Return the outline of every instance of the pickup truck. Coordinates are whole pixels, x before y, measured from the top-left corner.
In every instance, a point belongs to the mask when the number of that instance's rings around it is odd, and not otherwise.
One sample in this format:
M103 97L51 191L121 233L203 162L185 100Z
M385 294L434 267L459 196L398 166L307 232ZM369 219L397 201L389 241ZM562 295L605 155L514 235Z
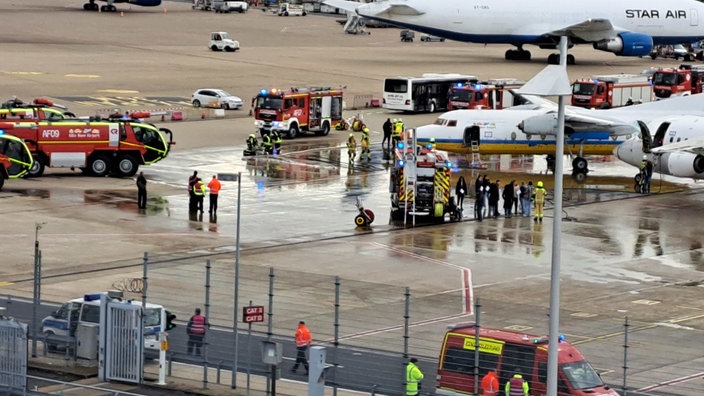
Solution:
M240 13L245 13L248 9L248 3L245 1L216 1L214 5L214 10L215 8L216 13L227 13L236 11Z

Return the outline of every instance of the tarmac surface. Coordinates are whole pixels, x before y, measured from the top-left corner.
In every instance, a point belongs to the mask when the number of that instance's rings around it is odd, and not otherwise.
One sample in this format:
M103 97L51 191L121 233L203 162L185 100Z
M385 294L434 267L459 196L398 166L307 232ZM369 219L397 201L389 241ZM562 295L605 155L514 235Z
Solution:
M149 252L149 300L163 304L185 321L205 297L205 259L212 260L210 322L221 329L233 327L233 287L237 225L237 182L224 182L217 219L188 217L186 179L195 169L207 182L212 174L241 172L239 304L267 305L270 268L275 269L275 306L270 319L274 334L291 336L298 320L305 319L321 344L334 340L335 276L340 278L340 341L346 345L403 353L404 292L411 288L409 352L422 357L426 374L432 373L446 325L473 321L474 305L480 301L482 325L546 335L553 215L551 209L542 225L520 217L472 221L470 204L461 223L411 228L389 223L388 166L380 157L381 125L387 117L402 117L409 128L432 122L437 115L396 114L373 108L345 112L347 118L360 110L372 129L373 159L369 164L346 165L345 132L286 141L279 158L242 159L244 139L254 128L246 109L226 112L224 120L188 107L189 96L196 88L223 87L247 102L261 88L317 85L344 86L347 106L380 96L383 77L438 72L470 73L485 78L512 77L527 80L542 68L549 52L533 48L532 62L504 62L505 47L474 45L452 42L400 43L397 29L375 29L370 36L347 36L330 16L281 17L255 10L242 15L193 12L188 4L167 2L158 9L119 7L125 13L86 13L76 1L62 0L50 3L35 1L0 4L4 22L0 27L0 47L6 55L0 68L0 82L5 96L51 97L82 116L113 110L184 110L188 121L167 123L177 143L167 159L143 169L148 180L149 200L146 212L137 210L135 180L84 177L67 169L48 170L44 178L8 181L0 195L4 246L0 277L0 295L31 299L35 240L42 251L42 300L59 303L92 291L105 290L142 276L142 254ZM632 194L633 168L609 158L590 158L590 177L581 185L566 177L562 234L561 329L612 386L623 384L624 318L629 318L628 387L653 394L699 395L704 385L704 303L701 297L704 266L700 221L704 196L698 185L672 179L654 180L651 196ZM651 66L676 65L675 61L623 58L580 47L574 49L578 64L568 68L571 77L638 72ZM457 169L471 184L479 173L503 180L543 180L550 189L553 175L544 175L545 163L540 157L487 157L485 170ZM243 46L238 53L214 53L205 48L210 31L228 30ZM377 215L370 229L354 229L357 197ZM254 328L266 332L266 324Z

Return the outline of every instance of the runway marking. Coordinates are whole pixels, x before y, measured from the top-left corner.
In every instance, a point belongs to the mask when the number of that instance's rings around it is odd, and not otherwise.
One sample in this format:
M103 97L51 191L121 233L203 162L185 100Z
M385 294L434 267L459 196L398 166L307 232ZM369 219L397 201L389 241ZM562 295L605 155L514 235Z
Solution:
M511 326L506 326L505 329L517 331L525 331L533 328L532 326L518 325L509 325Z
M639 300L635 300L631 302L635 304L648 305L655 305L661 303L660 301L650 300L645 299L641 299Z
M67 74L63 76L65 77L74 78L100 78L100 76L99 75L83 74Z
M15 284L12 282L3 281L1 282L0 283L0 287L5 286L9 286Z
M6 71L2 73L4 74L15 75L40 75L45 74L42 72L29 72L17 71L13 72L13 71L8 72Z
M576 313L572 313L571 316L576 317L585 318L589 318L594 317L599 315L597 314L585 312L574 312Z
M636 390L639 392L645 392L666 386L677 384L690 381L699 377L704 377L704 372L700 372L698 373L689 375L662 382L649 386Z
M135 90L131 90L111 89L104 89L102 90L98 90L97 92L111 93L126 94L136 94L140 92L141 91Z

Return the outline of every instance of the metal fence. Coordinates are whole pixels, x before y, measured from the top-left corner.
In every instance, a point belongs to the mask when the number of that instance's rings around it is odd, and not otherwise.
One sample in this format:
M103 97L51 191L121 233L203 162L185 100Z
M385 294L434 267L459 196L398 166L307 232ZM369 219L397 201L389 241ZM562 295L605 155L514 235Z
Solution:
M13 319L7 319L2 316L0 311L0 393L4 395L25 395L27 379L27 327Z

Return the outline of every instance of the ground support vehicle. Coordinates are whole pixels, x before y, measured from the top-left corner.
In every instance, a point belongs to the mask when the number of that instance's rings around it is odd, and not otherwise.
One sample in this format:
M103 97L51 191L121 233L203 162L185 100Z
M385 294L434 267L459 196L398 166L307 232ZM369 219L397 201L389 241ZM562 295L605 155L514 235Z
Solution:
M19 178L26 174L32 166L33 161L31 152L25 143L20 139L14 136L3 133L0 133L0 191L4 185L5 180Z
M234 12L245 13L248 9L248 3L245 1L216 1L214 5L214 10L218 13L225 13Z
M448 109L449 103L449 97L448 93L452 87L462 84L476 83L480 80L476 76L451 73L425 73L419 77L399 76L384 79L382 107L390 110L414 112L434 112Z
M468 83L457 83L451 87L449 91L448 110L469 109L502 109L521 104L521 100L518 95L514 95L512 90L520 88L524 83L515 79L493 79L484 82Z
M307 14L305 10L301 4L282 3L279 5L278 14L280 16L306 16Z
M646 74L617 74L615 75L609 75L593 76L587 79L578 79L572 85L572 91L571 104L575 106L591 108L605 108L618 107L638 103L649 102L653 100L653 88Z
M76 331L79 325L97 326L100 322L101 305L100 301L101 295L106 295L109 300L123 301L123 293L118 291L105 292L86 294L81 298L77 298L66 302L56 311L42 320L41 330L45 337L48 351L52 352L63 346L59 339L66 339L76 336ZM157 339L159 332L171 330L174 326L169 323L177 317L158 304L147 303L143 312L144 342L145 355L152 357L159 356L160 344ZM143 306L142 302L132 300L131 304Z
M415 38L415 34L413 31L407 30L401 30L400 33L400 38L401 42L413 42L414 38Z
M136 173L140 165L149 165L159 161L167 156L173 141L172 131L158 127L140 120L151 115L145 112L131 114L132 119L116 113L112 118L67 119L56 121L48 120L12 123L0 123L0 129L23 140L31 150L34 162L29 172L30 176L42 176L45 167L58 167L79 168L85 173L97 176L114 175L124 177L131 177Z
M239 42L230 38L229 33L225 32L212 32L208 47L210 49L213 51L219 51L234 52L239 50L240 46Z
M424 33L420 35L420 41L427 42L431 42L435 41L440 42L444 42L445 38Z
M32 103L24 103L22 100L12 99L5 102L0 107L0 121L5 120L35 120L52 119L75 118L75 114L71 112L64 106L56 104L49 100L44 98L35 98Z
M192 9L196 10L196 9L204 11L210 11L213 7L213 0L194 0L192 5Z
M263 136L273 130L277 130L286 138L293 139L303 132L313 132L318 135L325 136L342 121L342 113L343 91L325 87L312 87L310 88L292 88L287 91L273 90L261 90L254 100L254 110L255 126Z
M652 50L649 55L653 61L659 57L666 58L673 58L678 61L681 57L685 61L693 61L695 58L695 54L689 52L685 46L681 44L674 45L661 45L655 46Z
M546 395L548 370L547 365L549 344L547 337L541 337L503 330L480 328L478 336L478 347L474 324L453 327L446 332L443 340L438 363L436 394L450 396L468 395L474 393L474 360L478 348L479 380L491 370L495 370L501 386L507 383L519 369L524 380L528 381L531 395ZM591 395L618 396L616 391L603 383L602 379L576 348L561 337L558 347L558 396L587 396Z
M695 67L683 64L676 68L659 68L653 75L652 80L654 95L660 99L668 98L674 96L685 96L693 94L701 93L704 82L704 69L700 67Z
M394 165L390 172L391 214L391 220L401 220L408 216L416 215L428 217L437 222L443 222L445 214L452 211L451 189L450 182L452 164L449 160L446 152L436 150L432 147L424 147L416 146L414 137L411 129L404 132L405 136L395 149ZM452 221L457 217L450 216Z

